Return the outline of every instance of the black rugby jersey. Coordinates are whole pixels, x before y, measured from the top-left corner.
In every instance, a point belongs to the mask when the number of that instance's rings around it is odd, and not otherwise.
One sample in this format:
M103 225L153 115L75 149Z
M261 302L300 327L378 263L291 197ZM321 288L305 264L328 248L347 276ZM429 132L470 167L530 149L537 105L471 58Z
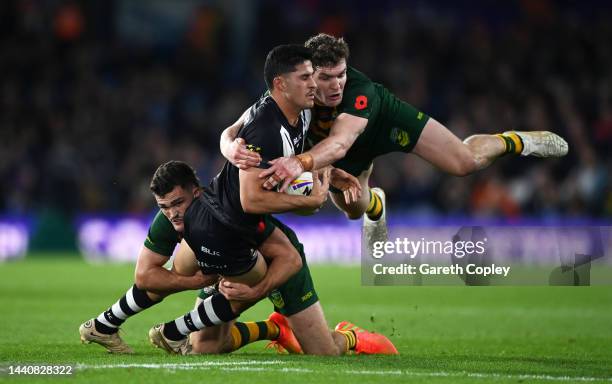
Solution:
M310 121L310 110L305 110L301 112L296 126L291 126L273 98L267 93L246 111L244 123L237 136L243 138L247 144L249 149L259 153L263 159L259 168L269 168L268 162L279 157L295 155L303 152L305 138ZM240 201L239 169L227 160L222 170L212 181L209 187L204 188L204 199L206 203L212 210L217 219L226 225L241 228L247 231L257 230L259 224L262 220L261 215L244 213Z
M220 274L224 276L240 275L250 270L257 260L256 248L269 236L270 231L252 231L247 234L225 225L218 220L202 198L196 198L185 212L184 221L184 238L195 254L198 265L204 274Z

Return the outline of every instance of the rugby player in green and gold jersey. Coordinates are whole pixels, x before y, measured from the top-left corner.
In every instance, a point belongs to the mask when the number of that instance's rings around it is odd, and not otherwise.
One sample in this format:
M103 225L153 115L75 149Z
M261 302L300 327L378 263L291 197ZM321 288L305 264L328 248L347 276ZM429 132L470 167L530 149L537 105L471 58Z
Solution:
M332 164L358 178L363 193L357 195L331 189L333 202L351 219L359 219L364 215L364 235L369 248L374 241L386 240L385 205L384 192L379 188L368 189L368 181L375 157L393 152L414 153L447 173L458 176L464 176L487 167L496 159L507 154L542 157L562 157L568 152L568 144L555 133L545 131L531 132L510 131L495 135L473 135L462 141L443 125L412 106L400 100L383 86L373 82L361 72L348 65L349 49L345 41L326 34L319 34L308 39L305 45L313 51L313 64L315 68L315 80L318 86L308 138L312 149L297 156L285 157L273 160L271 167L260 173L265 188L274 188L282 179L282 190L305 170L315 169ZM247 152L243 142L233 142L241 120L225 130L222 136L221 148L226 158L242 167L255 166L261 160L256 154Z

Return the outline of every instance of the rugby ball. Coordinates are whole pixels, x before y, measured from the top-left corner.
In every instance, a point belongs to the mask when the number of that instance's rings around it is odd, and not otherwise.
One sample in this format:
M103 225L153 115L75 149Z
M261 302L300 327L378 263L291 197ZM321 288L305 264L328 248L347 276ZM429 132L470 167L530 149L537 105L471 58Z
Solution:
M313 176L311 172L303 172L299 177L292 181L286 190L286 193L290 195L301 195L308 196L311 194L313 186Z
M311 194L313 187L313 176L311 172L303 172L299 177L292 181L288 187L285 192L290 195L299 195L308 196ZM314 214L316 210L304 209L293 210L292 213L303 216L306 216Z

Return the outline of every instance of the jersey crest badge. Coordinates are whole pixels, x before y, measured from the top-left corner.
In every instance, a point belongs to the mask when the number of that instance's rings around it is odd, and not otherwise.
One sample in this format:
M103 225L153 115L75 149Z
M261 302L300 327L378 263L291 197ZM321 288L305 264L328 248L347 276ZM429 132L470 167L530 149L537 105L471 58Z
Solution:
M279 309L284 307L285 305L284 301L281 294L278 290L273 290L269 296L270 301L271 300L275 307L279 308Z
M394 127L391 132L390 138L392 142L399 144L401 147L405 147L409 145L410 143L410 138L408 132L407 132L396 127Z

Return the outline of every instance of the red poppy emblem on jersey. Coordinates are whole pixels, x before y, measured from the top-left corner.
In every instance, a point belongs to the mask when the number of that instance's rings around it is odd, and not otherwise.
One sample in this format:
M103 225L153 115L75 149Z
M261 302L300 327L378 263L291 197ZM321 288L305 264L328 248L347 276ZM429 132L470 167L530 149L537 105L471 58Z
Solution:
M361 95L356 98L355 105L354 105L357 110L361 110L366 108L367 106L367 102L368 100L366 96L362 95Z
M259 233L263 233L265 231L266 227L265 222L264 223L263 219L260 219L257 226L257 232Z

